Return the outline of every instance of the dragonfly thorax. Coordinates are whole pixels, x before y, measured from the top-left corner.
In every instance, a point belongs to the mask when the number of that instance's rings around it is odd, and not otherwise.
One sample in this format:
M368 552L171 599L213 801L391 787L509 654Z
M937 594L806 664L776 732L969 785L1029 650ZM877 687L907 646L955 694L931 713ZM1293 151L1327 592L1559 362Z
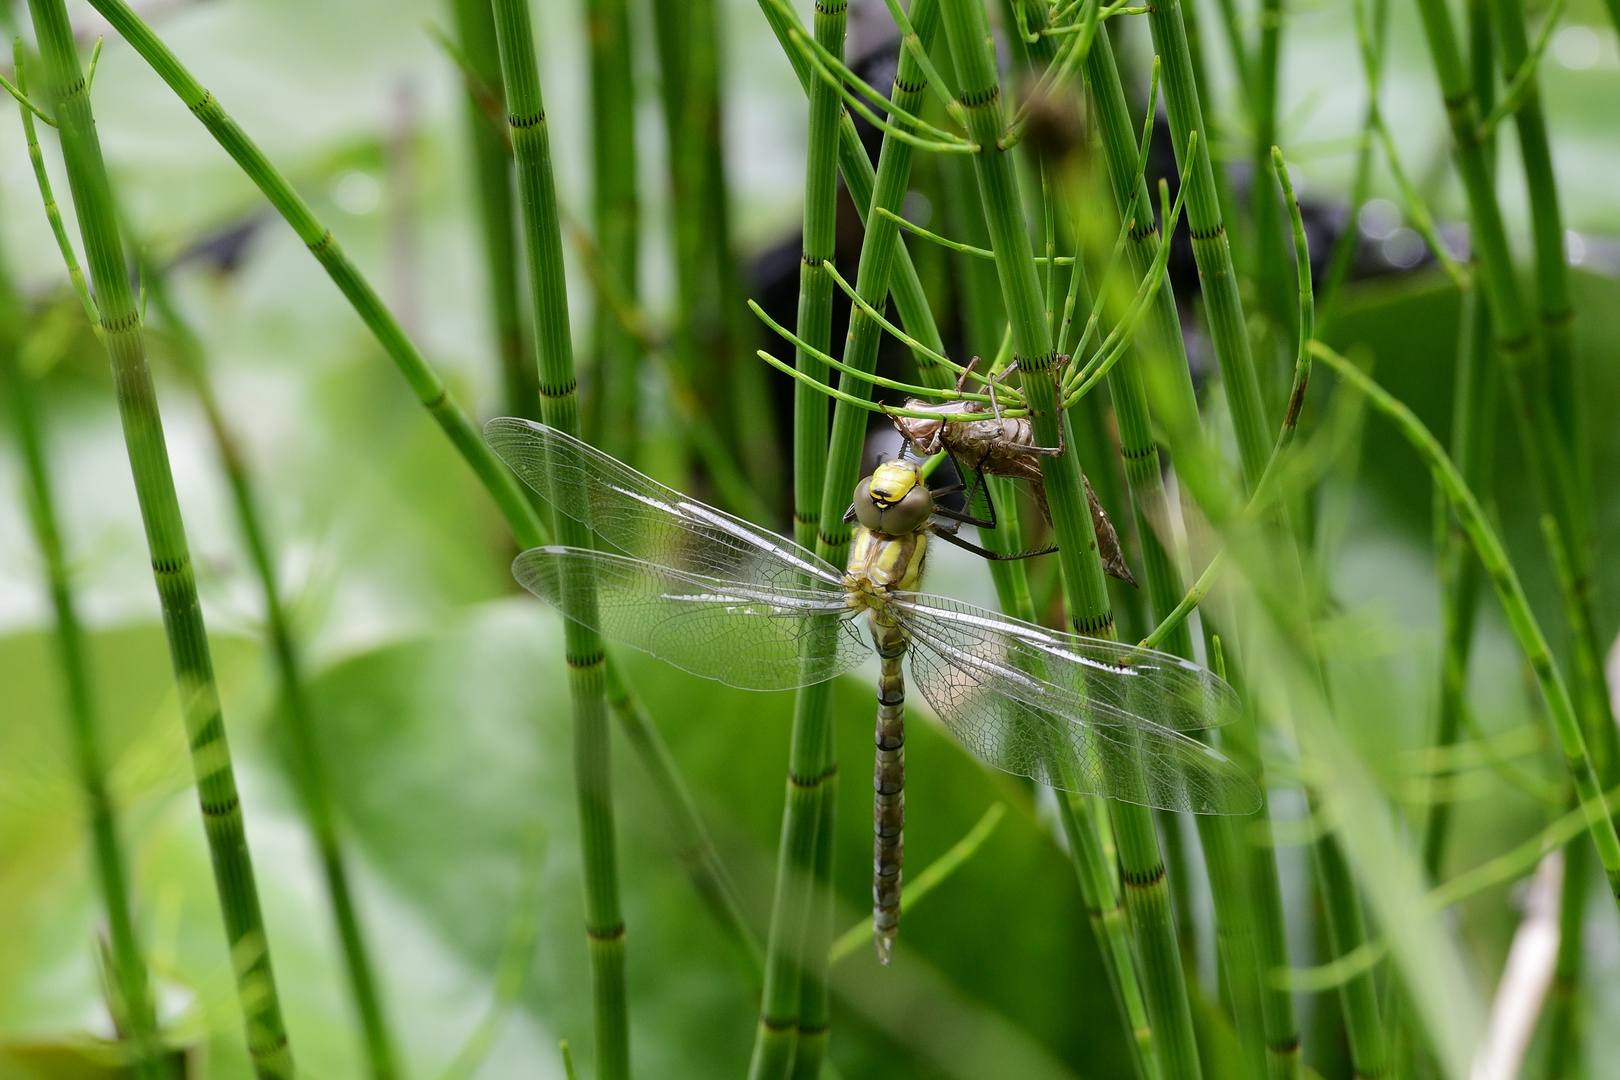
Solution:
M853 609L881 608L890 591L917 591L920 581L928 537L925 531L919 530L900 536L887 535L861 526L852 539L843 583L849 591L848 602Z

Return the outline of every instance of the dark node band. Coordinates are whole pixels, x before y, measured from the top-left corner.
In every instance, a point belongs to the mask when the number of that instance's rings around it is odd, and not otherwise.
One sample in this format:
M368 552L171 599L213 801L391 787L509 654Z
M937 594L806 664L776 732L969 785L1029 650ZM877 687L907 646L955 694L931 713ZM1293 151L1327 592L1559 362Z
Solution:
M959 96L959 101L969 107L979 107L996 101L1000 95L999 85L993 85L985 89L977 91L963 91Z

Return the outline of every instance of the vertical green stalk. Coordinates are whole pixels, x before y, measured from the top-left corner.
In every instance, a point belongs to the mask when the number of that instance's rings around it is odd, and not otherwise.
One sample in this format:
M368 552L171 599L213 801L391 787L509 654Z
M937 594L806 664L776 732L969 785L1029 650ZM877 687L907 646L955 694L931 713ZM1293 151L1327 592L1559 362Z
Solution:
M1338 844L1319 841L1311 845L1318 886L1326 908L1325 926L1331 956L1344 957L1366 946L1365 919L1358 885ZM1354 1072L1358 1080L1378 1080L1389 1072L1383 1030L1374 981L1370 971L1340 983L1339 994ZM1313 818L1321 813L1320 804L1311 796L1310 805Z
M945 27L959 77L958 100L966 114L969 133L982 148L974 162L1018 362L1038 441L1056 447L1069 418L1059 407L1055 371L1057 360L1010 157L1000 144L1005 128L1000 87L982 0L942 0ZM1164 1076L1197 1080L1201 1073L1161 857L1150 811L1118 802L1113 807L1127 910L1136 930L1145 999ZM1057 539L1071 626L1080 633L1107 638L1113 637L1113 621L1076 454L1065 454L1041 460Z
M785 1073L799 1080L817 1080L829 1036L830 1008L826 970L834 906L832 874L836 819L837 761L830 695L801 690L794 718L794 749L802 735L814 760L790 762L790 782L797 776L807 801L807 821L784 821L780 861L805 843L800 833L814 830L809 865L799 865L787 887L807 894L797 901L778 896L773 911L765 993L749 1076L777 1078ZM836 257L837 175L836 141L844 109L836 88L818 78L808 86L808 137L797 328L800 339L829 355L834 283L828 270ZM823 502L829 458L828 405L824 396L802 381L794 382L794 528L798 542L813 549L823 521ZM842 57L848 12L845 0L815 4L814 40L834 56ZM826 383L826 367L802 347L796 351L796 368ZM817 731L821 733L819 747L807 744ZM802 928L793 926L801 909L805 917ZM784 1050L791 1050L791 1061L782 1060ZM778 928L778 910L785 920ZM784 810L796 807L791 798ZM796 980L796 989L783 984Z
M258 499L235 437L215 396L200 342L171 301L163 274L142 258L143 280L157 309L177 339L181 368L201 402L230 489L240 529L264 594L271 649L280 676L282 700L297 791L318 852L338 931L373 1080L391 1080L399 1075L393 1042L383 1012L374 971L354 903L327 774L316 740L314 719L301 662L282 601L274 563L258 506Z
M292 1077L294 1070L275 985L212 662L144 342L115 218L113 199L64 0L31 0L29 6L43 59L48 100L58 123L64 156L114 378L114 386L149 547L195 771L200 803L255 1071L262 1078Z
M625 981L625 928L620 908L611 784L610 746L605 695L605 655L600 636L594 631L596 594L594 579L586 572L564 581L565 645L573 710L574 769L583 855L586 929L590 959L596 1057L595 1075L601 1080L623 1080L630 1075L629 1023ZM524 245L530 284L543 420L549 425L577 437L580 425L558 211L550 158L548 131L535 57L527 0L496 0L495 13L517 176ZM592 547L588 526L565 514L554 514L553 534L563 545ZM584 499L582 493L554 491L553 504Z
M1127 1030L1137 1076L1142 1080L1171 1080L1160 1071L1150 1022L1139 983L1126 912L1109 869L1108 860L1100 842L1098 826L1091 818L1088 799L1060 792L1056 794L1060 816L1099 950Z
M1565 861L1560 903L1560 939L1549 1006L1546 1073L1547 1080L1563 1080L1579 1071L1579 1029L1580 975L1584 951L1583 922L1591 849L1585 836L1577 836L1564 847Z
M590 49L592 157L595 229L599 271L612 284L622 302L633 303L638 294L639 227L633 54L627 0L585 0L586 26ZM639 399L639 346L608 298L597 294L594 313L595 395L591 428L599 448L626 461L634 460Z
M118 834L116 813L108 787L83 631L77 615L68 565L63 548L29 378L18 368L15 335L17 316L8 284L4 286L8 340L0 343L0 386L9 391L26 476L28 510L47 573L73 745L85 797L96 871L106 911L111 960L112 1011L120 1032L127 1032L131 1069L137 1080L160 1080L166 1075L149 976L134 926L126 860ZM25 87L18 67L18 84Z
M1442 653L1435 746L1449 746L1458 738L1466 705L1467 672L1477 609L1480 566L1460 521L1440 496L1437 510L1443 535L1439 553L1441 588ZM1490 362L1492 351L1489 311L1476 283L1464 293L1460 325L1457 371L1454 383L1451 457L1471 490L1481 493L1490 491L1493 435L1496 411L1495 387ZM1450 792L1444 771L1435 777L1436 797L1430 807L1421 838L1421 862L1430 881L1439 881L1450 819Z
M1245 1050L1255 1055L1261 1037L1273 1080L1287 1080L1298 1071L1298 1028L1289 994L1272 990L1263 972L1289 966L1282 903L1271 843L1269 813L1263 801L1260 811L1243 822L1200 817L1198 825L1210 870L1220 954ZM1157 446L1153 438L1141 360L1129 354L1110 374L1109 381L1143 557L1150 609L1156 622L1164 619L1182 599L1182 575L1167 549L1163 532L1169 517ZM1145 183L1140 177L1137 145L1107 35L1099 35L1086 62L1086 74L1117 208L1122 215L1135 209L1126 248L1137 275L1150 273L1160 241ZM1167 376L1159 382L1177 396L1174 410L1187 418L1198 415L1172 290L1159 288L1144 329L1143 353ZM1265 789L1253 720L1247 717L1225 733L1226 749L1258 777L1264 801ZM1184 626L1162 645L1168 651L1191 658L1192 642Z
M890 286L894 302L904 329L924 345L943 351L933 314L909 252L903 244L896 244ZM875 171L852 120L846 109L839 120L837 151L839 168L852 201L865 224L875 185ZM760 0L761 10L783 49L806 93L817 79L802 51L793 44L791 31L805 32L789 6L778 6L770 0ZM924 370L932 363L921 351L913 355Z
M1527 79L1514 115L1529 196L1541 335L1548 369L1548 385L1554 417L1575 467L1581 495L1586 493L1584 470L1589 465L1584 450L1584 411L1580 408L1578 375L1573 340L1573 312L1570 298L1560 202L1553 170L1547 127L1540 100L1538 75L1532 70ZM1517 73L1528 57L1523 5L1516 0L1489 0L1505 73Z
M344 252L331 232L314 214L288 181L207 90L123 0L92 0L93 6L151 66L257 186L318 260L390 357L418 399L486 489L522 547L533 547L545 542L546 530L519 482L481 438L475 426L372 287Z
M1186 201L1188 224L1216 357L1231 413L1244 475L1250 487L1258 480L1271 449L1270 425L1266 422L1225 225L1220 208L1204 121L1187 47L1180 0L1166 0L1151 7L1149 17L1153 40L1161 59L1165 101L1179 167L1188 186ZM1184 160L1191 143L1192 161ZM1196 141L1189 139L1194 130L1200 134Z
M1292 324L1292 284L1286 263L1285 240L1272 147L1278 142L1277 119L1281 36L1284 14L1282 0L1261 0L1259 13L1260 27L1256 64L1252 118L1255 133L1251 160L1255 171L1251 191L1251 210L1255 249L1254 268L1265 308L1286 342ZM1276 365L1267 362L1264 373L1268 389L1275 387Z
M466 125L477 193L492 321L495 334L503 391L503 410L514 416L537 419L539 406L536 373L525 352L519 295L510 153L499 131L489 121L486 108L501 116L505 111L498 48L490 0L453 0L460 49L481 86L467 85ZM480 94L489 94L494 101L479 101Z
M1566 612L1581 671L1601 670L1596 658L1603 652L1595 634L1589 608L1591 524L1565 434L1550 401L1543 365L1538 362L1533 329L1512 261L1486 150L1487 132L1481 129L1478 102L1459 51L1450 15L1442 0L1418 0L1453 135L1453 156L1468 198L1472 224L1471 244L1483 281L1497 337L1497 351L1525 457L1537 492L1571 549L1573 595L1566 598ZM1583 705L1580 711L1585 743L1604 780L1620 760L1614 724L1596 724L1595 718L1608 713L1607 690L1597 682L1582 677L1575 685ZM1550 192L1550 168L1542 178Z

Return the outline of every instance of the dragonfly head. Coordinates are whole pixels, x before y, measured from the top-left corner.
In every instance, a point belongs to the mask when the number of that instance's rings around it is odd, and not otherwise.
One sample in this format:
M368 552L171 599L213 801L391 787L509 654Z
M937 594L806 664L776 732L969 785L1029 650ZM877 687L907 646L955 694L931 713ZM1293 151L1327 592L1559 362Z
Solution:
M854 499L856 516L861 524L872 531L893 536L907 535L921 529L933 514L934 504L920 468L914 464L900 459L880 464L870 477L862 480L857 486Z

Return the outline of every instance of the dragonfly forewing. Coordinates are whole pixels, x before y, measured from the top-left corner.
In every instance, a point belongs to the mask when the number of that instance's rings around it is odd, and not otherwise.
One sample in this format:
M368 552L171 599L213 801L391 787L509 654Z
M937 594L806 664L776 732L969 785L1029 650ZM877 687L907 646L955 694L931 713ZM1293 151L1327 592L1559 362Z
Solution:
M683 495L561 431L526 420L504 417L491 420L484 428L485 439L522 480L560 512L583 523L615 549L632 558L683 571L768 587L792 588L814 582L837 586L842 574L827 561L790 540Z
M943 598L913 594L892 601L907 638L912 678L926 699L965 746L991 765L1069 791L1102 795L1137 804L1198 813L1239 814L1257 810L1260 800L1256 783L1232 761L1182 731L1211 727L1231 717L1218 714L1235 706L1235 694L1214 676L1165 655L1047 631ZM1145 678L1125 661L1138 651L1150 675ZM1179 729L1158 721L1161 716L1177 721Z
M563 547L541 547L522 552L513 563L513 574L524 587L567 614L559 600L572 571L589 567L598 589L594 629L607 639L644 651L691 673L749 691L789 689L821 682L859 666L871 652L852 622L857 613L846 604L843 588L790 586L730 580L682 571L610 553Z

